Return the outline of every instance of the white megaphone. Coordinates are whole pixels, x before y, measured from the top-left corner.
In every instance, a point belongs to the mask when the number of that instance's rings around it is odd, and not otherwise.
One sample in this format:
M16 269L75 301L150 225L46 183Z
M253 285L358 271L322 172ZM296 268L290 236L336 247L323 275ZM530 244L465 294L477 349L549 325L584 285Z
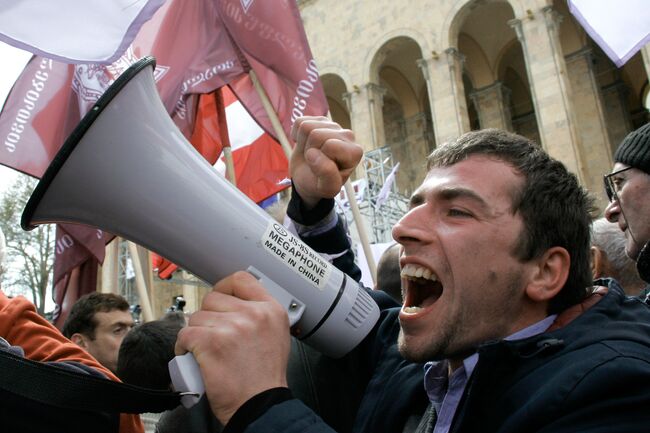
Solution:
M339 271L277 222L221 176L187 141L168 115L158 94L153 77L154 58L146 57L134 64L112 84L74 130L54 159L31 196L22 215L21 225L26 231L44 223L78 223L100 228L135 242L167 258L211 285L233 272L248 269L286 309L289 315L293 335L326 355L339 357L349 352L369 333L379 317L378 306L356 281ZM202 392L200 376L186 375L182 366L174 373L176 391ZM196 369L194 359L185 355L175 359ZM189 405L199 399L188 396L183 403ZM179 362L173 362L169 370L177 370Z

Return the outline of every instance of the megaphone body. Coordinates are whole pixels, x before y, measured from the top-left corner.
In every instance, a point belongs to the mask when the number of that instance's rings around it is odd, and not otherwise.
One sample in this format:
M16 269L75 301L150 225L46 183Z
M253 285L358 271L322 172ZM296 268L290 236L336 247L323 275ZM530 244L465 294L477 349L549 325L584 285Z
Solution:
M170 260L212 285L237 270L250 270L287 310L294 335L326 355L339 358L356 346L370 331L379 317L379 311L373 300L353 279L339 271L270 216L222 177L187 141L168 115L158 95L153 77L154 59L148 56L134 64L113 83L69 137L38 184L23 213L21 225L27 230L44 223L78 223L100 228L135 242Z

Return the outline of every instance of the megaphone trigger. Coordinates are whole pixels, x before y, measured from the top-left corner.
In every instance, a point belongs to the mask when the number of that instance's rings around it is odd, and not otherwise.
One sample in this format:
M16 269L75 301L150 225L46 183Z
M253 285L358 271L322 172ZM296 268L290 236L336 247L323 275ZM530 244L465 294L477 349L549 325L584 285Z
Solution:
M272 280L253 266L248 266L247 271L260 281L266 290L270 293L272 297L282 305L288 313L290 325L292 327L300 320L305 310L305 304Z

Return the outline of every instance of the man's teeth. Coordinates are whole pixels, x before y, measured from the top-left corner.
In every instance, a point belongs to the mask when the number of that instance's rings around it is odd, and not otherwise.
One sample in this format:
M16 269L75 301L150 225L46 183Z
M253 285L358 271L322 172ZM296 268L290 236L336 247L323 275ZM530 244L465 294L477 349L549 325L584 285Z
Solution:
M422 308L417 306L411 306L407 307L404 307L403 310L405 312L411 314L417 313L418 311L422 310Z
M401 277L413 279L414 278L422 278L433 281L438 281L437 276L430 269L420 266L412 264L407 264L402 268L401 273Z

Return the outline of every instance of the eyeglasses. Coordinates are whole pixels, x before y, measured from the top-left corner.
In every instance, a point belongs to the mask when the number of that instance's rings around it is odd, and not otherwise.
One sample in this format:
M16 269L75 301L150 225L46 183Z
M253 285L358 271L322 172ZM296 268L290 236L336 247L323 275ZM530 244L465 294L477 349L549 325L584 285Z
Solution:
M632 169L633 167L630 166L604 176L603 178L605 191L609 201L612 202L619 199L617 195L621 188L621 184L620 179L614 177L625 171Z

